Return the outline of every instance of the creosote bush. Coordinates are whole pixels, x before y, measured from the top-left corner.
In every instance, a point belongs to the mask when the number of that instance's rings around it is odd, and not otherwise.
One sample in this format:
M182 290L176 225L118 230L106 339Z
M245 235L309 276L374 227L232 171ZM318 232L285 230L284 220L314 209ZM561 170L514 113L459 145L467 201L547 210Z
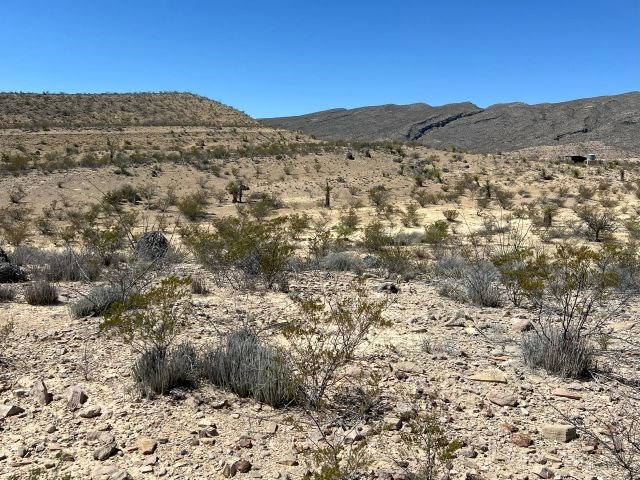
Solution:
M254 331L246 327L230 332L218 345L210 347L203 352L200 362L200 366L203 377L218 387L231 391L242 397L250 397L260 402L276 407L280 407L291 404L295 401L298 393L298 384L285 352L273 346L264 343Z
M125 300L120 300L113 303L105 314L99 330L116 335L119 339L132 346L137 352L145 352L152 348L161 351L166 351L182 328L186 326L190 312L191 303L188 295L189 291L190 279L179 278L171 275L161 280L160 284L141 293L133 293Z
M221 283L229 282L234 288L252 287L257 283L262 283L265 287L270 288L286 279L286 267L294 251L290 234L284 227L287 218L278 218L267 221L258 221L243 217L228 217L214 220L214 231L207 231L194 227L181 230L185 244L202 264L215 274L217 280Z
M316 408L321 407L326 398L327 391L339 380L339 371L355 359L357 348L365 342L367 335L377 328L390 326L390 322L382 316L387 303L386 299L374 300L368 298L363 285L355 281L349 288L350 295L329 298L311 297L293 297L301 313L290 320L283 333L289 344L291 359L299 376L306 403Z

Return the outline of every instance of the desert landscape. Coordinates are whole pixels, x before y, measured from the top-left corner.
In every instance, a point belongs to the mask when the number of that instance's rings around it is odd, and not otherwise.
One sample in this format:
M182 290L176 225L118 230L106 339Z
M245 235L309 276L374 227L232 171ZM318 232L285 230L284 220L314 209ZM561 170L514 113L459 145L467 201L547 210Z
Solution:
M639 371L640 179L637 92L606 101L610 108L589 128L604 135L570 135L558 142L541 137L504 144L530 121L525 114L511 132L466 132L461 124L438 140L425 142L404 135L426 125L432 140L450 123L413 107L407 120L398 106L391 126L354 135L383 121L360 116L324 121L320 131L305 127L307 120L259 120L205 97L182 93L78 94L0 94L0 473L7 479L265 478L270 479L635 479L640 474ZM545 118L562 118L570 110L571 123L581 122L575 108L546 106ZM321 134L326 125L342 125L345 133ZM548 134L557 131L552 123L538 129ZM449 106L436 115L459 115ZM603 100L582 100L576 104L603 104Z

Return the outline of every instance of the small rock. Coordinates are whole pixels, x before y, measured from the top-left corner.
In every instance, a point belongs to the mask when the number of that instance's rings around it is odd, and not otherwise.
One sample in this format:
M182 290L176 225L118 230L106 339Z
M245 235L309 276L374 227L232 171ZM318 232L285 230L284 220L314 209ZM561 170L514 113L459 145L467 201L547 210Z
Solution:
M577 437L577 432L575 427L571 425L559 424L546 424L548 425L543 425L542 430L543 435L548 439L560 442L569 442Z
M554 477L554 476L553 472L549 469L545 467L540 467L536 469L534 473L540 478L545 479L550 479Z
M249 461L244 459L240 459L233 464L238 472L242 473L246 473L250 471L252 467L252 465Z
M111 457L117 453L117 449L114 444L112 444L101 447L94 451L93 456L95 460L102 461L106 460Z
M137 447L139 452L145 455L149 455L154 453L157 447L157 441L150 438L142 437L137 440Z
M507 383L507 380L505 376L502 372L495 370L491 371L486 371L475 374L470 376L469 380L475 381L495 383Z
M526 332L532 330L534 327L533 323L529 320L525 319L523 319L516 321L513 325L513 329L517 332Z
M523 432L512 433L511 439L512 443L518 446L523 448L528 447L532 444L532 441L529 435Z
M88 406L79 412L79 416L83 418L94 418L101 415L102 411L100 406Z
M560 388L558 388L551 391L551 394L555 396L567 398L576 400L580 400L581 396L578 394L569 390Z
M500 406L508 406L513 407L517 406L518 398L512 394L506 392L496 391L492 391L487 395L487 399L493 403Z
M251 438L250 438L246 436L242 436L239 440L237 445L241 448L252 448L253 446Z
M8 404L10 405L0 405L0 418L6 418L12 416L18 415L24 412L25 410L21 407L17 405L13 404Z

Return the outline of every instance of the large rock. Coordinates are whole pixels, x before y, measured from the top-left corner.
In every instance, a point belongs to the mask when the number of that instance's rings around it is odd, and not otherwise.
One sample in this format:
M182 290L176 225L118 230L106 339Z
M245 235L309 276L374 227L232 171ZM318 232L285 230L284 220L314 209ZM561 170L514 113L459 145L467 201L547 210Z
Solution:
M146 260L157 260L163 258L166 254L170 246L170 244L166 237L159 231L150 231L143 234L138 241L135 248L135 255Z
M69 388L67 406L68 410L77 410L80 406L86 402L88 398L84 391L77 385L74 385Z
M0 283L15 283L19 282L26 281L26 274L23 269L11 263L5 262L0 262Z
M45 384L42 378L38 378L32 387L30 393L31 397L37 401L39 405L44 406L49 404L52 400L53 396L49 393Z
M542 427L542 432L544 437L550 440L561 442L569 442L577 437L577 432L575 427L571 425L561 424L547 424Z

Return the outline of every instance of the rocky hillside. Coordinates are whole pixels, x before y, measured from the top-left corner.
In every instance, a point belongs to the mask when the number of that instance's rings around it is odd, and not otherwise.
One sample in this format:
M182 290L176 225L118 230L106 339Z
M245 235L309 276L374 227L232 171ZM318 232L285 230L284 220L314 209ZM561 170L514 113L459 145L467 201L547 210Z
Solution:
M375 106L352 109L336 109L299 116L263 119L266 125L304 132L326 140L392 140L415 141L437 147L457 146L478 153L517 150L529 147L600 141L607 145L640 153L640 91L625 94L590 98L558 103L548 103L533 105L522 103L497 104L484 109L470 103L463 103L434 107L424 104Z
M255 125L254 121L246 114L208 98L187 93L64 94L0 93L0 129L19 128L39 128L120 127L143 126L242 126Z

